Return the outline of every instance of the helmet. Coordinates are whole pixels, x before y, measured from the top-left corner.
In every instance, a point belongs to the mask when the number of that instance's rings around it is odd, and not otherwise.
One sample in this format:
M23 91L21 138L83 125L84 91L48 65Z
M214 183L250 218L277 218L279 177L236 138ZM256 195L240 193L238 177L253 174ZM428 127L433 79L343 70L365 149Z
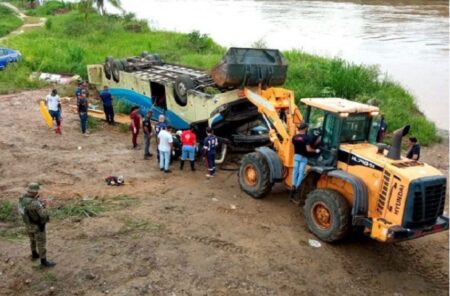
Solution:
M124 183L124 177L122 176L118 176L117 181L120 185L121 184Z
M27 191L33 193L35 193L39 192L40 188L40 185L37 183L32 182L34 183L29 183L28 186Z
M182 133L181 129L180 131L179 129L176 133L176 135L179 135L179 137Z

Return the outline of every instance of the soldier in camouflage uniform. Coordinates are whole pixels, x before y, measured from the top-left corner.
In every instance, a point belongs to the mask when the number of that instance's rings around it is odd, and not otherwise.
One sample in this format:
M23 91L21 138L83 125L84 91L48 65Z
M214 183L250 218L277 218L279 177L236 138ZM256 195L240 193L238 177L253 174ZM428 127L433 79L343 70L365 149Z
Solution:
M26 226L26 229L29 236L32 255L31 254L32 260L41 259L40 267L43 268L52 267L56 265L55 263L47 260L46 257L46 234L45 227L49 220L49 213L44 203L41 202L38 198L38 194L40 187L38 183L30 183L27 189L27 193L20 197L18 207L19 212L21 215Z

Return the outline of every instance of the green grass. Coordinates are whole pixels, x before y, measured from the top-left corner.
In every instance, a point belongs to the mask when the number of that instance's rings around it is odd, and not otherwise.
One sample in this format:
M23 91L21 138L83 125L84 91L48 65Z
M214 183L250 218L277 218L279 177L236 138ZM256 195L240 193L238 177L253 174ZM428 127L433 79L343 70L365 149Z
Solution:
M65 203L56 208L51 210L51 214L52 218L58 219L60 220L72 217L86 218L87 217L94 217L107 210L107 207L103 201L95 200L88 200L86 201L73 201Z
M87 124L87 129L91 131L95 131L95 130L99 129L99 128L101 124L101 120L97 118L89 116L88 115Z
M9 228L0 230L0 239L3 239L12 241L21 240L27 237L27 235L25 227L21 226L16 226Z
M137 219L128 219L127 221L126 219L124 226L120 229L119 233L122 234L136 234L142 232L159 232L164 231L166 225L153 222L147 220ZM137 239L140 236L136 236Z
M0 94L4 94L13 93L17 92L21 90L34 89L45 86L47 83L37 80L30 80L31 70L30 68L22 63L17 64L9 64L5 70L0 71Z
M196 32L185 34L144 29L136 32L127 27L130 23L138 21L131 17L103 16L93 13L86 17L77 11L71 11L64 15L48 16L51 25L44 28L33 30L7 40L7 45L21 50L25 60L17 78L12 74L3 76L9 81L3 82L0 72L0 92L10 89L37 87L36 83L24 82L27 76L27 71L37 71L78 74L87 79L86 64L102 63L106 56L110 55L116 58L137 55L144 51L160 54L164 61L183 64L206 69L210 68L220 60L226 49L218 45L206 35ZM385 116L390 132L406 124L411 124L410 134L419 138L422 145L427 145L439 141L436 126L419 111L413 97L399 85L389 80L381 81L378 68L353 64L338 58L325 58L312 55L296 50L283 52L289 63L287 80L285 87L293 90L297 100L306 97L321 97L338 96L362 102L376 102ZM121 113L118 106L116 112Z
M120 113L129 115L132 107L132 105L123 100L117 100L117 98L115 98L115 99L113 102L113 108L115 113Z
M8 34L23 24L23 21L11 10L2 5L0 5L0 37L2 37Z
M17 211L17 204L3 199L0 203L0 222L7 224L0 229L0 239L4 239L13 241L22 239L26 237L26 233L25 229L20 221L22 221Z
M78 200L61 203L55 208L50 209L51 217L60 220L69 218L73 217L84 218L95 217L104 212L108 211L121 209L129 207L136 204L138 202L136 198L125 196L119 196L112 199L102 200L92 199L94 200Z
M12 222L16 221L18 215L17 210L17 204L11 202L7 200L2 200L4 201L0 201L0 222Z

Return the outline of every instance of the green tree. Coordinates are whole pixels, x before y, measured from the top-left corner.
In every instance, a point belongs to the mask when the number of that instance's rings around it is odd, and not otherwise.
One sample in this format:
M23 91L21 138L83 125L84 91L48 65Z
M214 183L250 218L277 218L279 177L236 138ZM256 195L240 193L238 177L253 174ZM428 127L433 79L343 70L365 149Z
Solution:
M96 0L94 1L98 11L103 15L106 14L104 4L105 6L105 1L103 0ZM122 7L121 6L121 1L119 0L108 0L109 3L116 8L123 11Z
M105 1L103 0L81 0L78 5L79 10L81 13L85 15L85 19L87 19L89 14L92 10L94 6L95 6L98 12L103 15L106 13L105 8ZM120 10L123 11L120 0L108 0L109 3Z

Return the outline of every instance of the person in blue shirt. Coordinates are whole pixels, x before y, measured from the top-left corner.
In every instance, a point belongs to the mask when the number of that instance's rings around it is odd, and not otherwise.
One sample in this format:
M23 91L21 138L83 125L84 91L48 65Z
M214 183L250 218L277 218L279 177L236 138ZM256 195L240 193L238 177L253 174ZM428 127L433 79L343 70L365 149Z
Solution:
M114 125L114 111L112 101L113 103L113 98L109 90L108 86L104 86L104 90L100 93L100 97L103 103L103 107L105 115L106 120L110 125Z
M212 130L209 126L206 130L207 137L204 140L204 142L203 149L206 157L208 169L208 174L205 176L209 178L214 177L216 172L215 162L216 154L216 150L218 145L218 141L217 137L212 134Z
M82 81L78 81L78 86L75 91L75 95L77 100L77 105L78 103L82 93L83 87L83 83Z

